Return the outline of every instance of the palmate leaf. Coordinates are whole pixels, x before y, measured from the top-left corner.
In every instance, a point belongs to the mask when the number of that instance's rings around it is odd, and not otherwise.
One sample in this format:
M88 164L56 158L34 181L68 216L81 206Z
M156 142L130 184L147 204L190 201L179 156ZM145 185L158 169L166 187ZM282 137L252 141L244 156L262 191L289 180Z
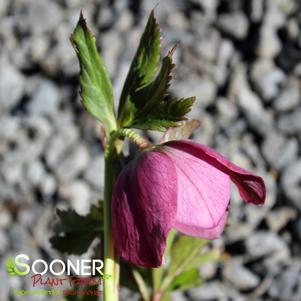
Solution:
M191 107L195 100L195 97L185 98L180 98L172 97L168 95L168 90L171 80L171 73L175 65L173 64L172 57L176 47L172 48L167 55L163 58L160 70L157 71L159 65L153 63L157 60L150 61L150 65L137 64L137 54L140 54L142 61L148 57L145 55L148 44L156 45L154 58L158 58L157 51L160 51L159 36L159 29L155 30L158 26L155 20L153 23L149 21L143 35L136 55L129 73L133 79L141 79L131 81L130 90L126 84L122 94L118 120L119 124L123 127L131 127L146 130L157 130L162 131L169 127L178 126L178 122L186 119L185 116L191 109ZM148 68L152 71L147 73L147 76L141 77L141 74L144 74ZM154 20L153 11L149 20ZM150 27L150 24L156 24L156 26ZM144 70L139 70L143 65Z
M104 65L104 63L97 49L95 38L90 31L82 14L81 14L77 25L70 38L78 57L80 65L80 94L82 98L82 102L86 110L93 116L101 122L102 122L108 132L116 129L116 121L114 111L114 102L112 85L107 71Z
M57 210L57 214L59 218L57 222L54 226L54 235L49 239L53 247L63 253L78 255L85 253L89 247L96 237L100 237L102 230L102 218L103 214L102 210L101 201L99 206L92 205L89 214L85 216L78 215L75 211L70 209L65 211L61 210Z

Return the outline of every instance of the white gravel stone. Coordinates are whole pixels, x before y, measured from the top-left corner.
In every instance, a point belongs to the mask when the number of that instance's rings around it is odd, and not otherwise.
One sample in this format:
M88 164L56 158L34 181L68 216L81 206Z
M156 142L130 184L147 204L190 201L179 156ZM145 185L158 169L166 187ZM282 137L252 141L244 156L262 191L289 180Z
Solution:
M301 106L301 92L300 94L301 88L300 81L295 79L292 79L288 81L288 85L275 100L273 103L273 105L277 111L283 112L286 111L291 110L297 107L297 106Z
M40 183L40 187L41 191L44 195L49 195L47 196L54 194L57 188L57 183L55 179L52 175L51 175L48 174L44 176Z
M56 113L58 109L60 102L61 98L60 93L57 87L51 81L47 80L43 80L38 86L36 91L34 92L33 97L28 106L28 109L31 115L39 115L46 114L52 115Z
M241 263L233 261L226 263L225 268L223 271L223 275L226 280L227 280L237 288L240 290L244 290L253 289L259 285L260 281L259 277L241 264Z
M0 67L1 65L0 72L0 114L5 111L10 109L16 106L22 95L24 90L25 84L25 79L21 72L18 69L8 62L4 56L0 56Z
M79 180L73 182L69 184L62 185L60 188L59 192L61 196L67 199L68 199L71 204L71 206L75 209L77 213L83 215L88 214L90 208L91 196L90 187L84 182Z
M217 22L220 29L230 35L234 37L234 38L241 39L245 38L248 32L249 25L247 17L244 14L240 13L234 13L232 14L223 14L219 16Z
M82 144L78 145L75 145L65 153L65 156L59 164L56 169L55 172L61 182L62 181L67 182L73 179L79 175L79 174L85 170L89 161L89 153L86 146Z
M41 182L44 177L45 173L45 169L43 164L39 161L33 161L29 163L26 169L26 176L29 181L32 185L37 185Z

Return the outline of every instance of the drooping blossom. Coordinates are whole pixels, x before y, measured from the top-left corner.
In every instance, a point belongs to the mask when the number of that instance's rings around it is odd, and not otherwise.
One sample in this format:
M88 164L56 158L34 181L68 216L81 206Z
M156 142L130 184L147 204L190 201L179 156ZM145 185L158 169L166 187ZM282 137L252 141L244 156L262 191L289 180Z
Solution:
M230 198L230 187L231 181L236 185L242 198L246 202L258 205L264 203L266 194L264 182L262 178L237 166L229 161L213 149L189 140L179 140L165 143L143 152L134 160L123 169L118 178L115 185L112 198L112 229L117 251L121 257L134 264L149 267L159 267L162 263L168 234L172 227L187 235L210 239L218 238L223 231L226 223Z

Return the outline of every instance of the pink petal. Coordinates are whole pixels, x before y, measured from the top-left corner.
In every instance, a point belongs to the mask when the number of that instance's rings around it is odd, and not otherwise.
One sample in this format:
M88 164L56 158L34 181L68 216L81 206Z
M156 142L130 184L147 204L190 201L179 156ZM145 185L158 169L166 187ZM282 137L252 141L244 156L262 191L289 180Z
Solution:
M228 216L228 211L226 211L219 222L215 227L208 229L200 229L198 235L198 236L203 238L212 240L213 239L219 238L224 230L224 228L225 228ZM181 231L181 232L185 233L182 231Z
M164 147L164 151L172 159L177 169L178 183L178 206L176 223L175 227L184 234L206 238L216 238L216 235L221 232L225 222L225 213L228 207L230 198L230 179L228 175L222 172L207 162L189 153L178 148L173 147L173 143L167 143L168 147Z
M164 251L165 251L167 235L174 225L177 211L177 180L175 167L171 159L162 152L153 151L143 153L126 168L120 174L115 185L112 198L112 230L115 242L116 249L121 257L134 264L149 267L157 267L162 264Z
M195 157L207 162L224 173L230 176L231 179L237 187L243 200L248 203L259 204L263 204L265 200L266 194L266 190L264 182L262 178L256 175L241 168L229 161L220 154L212 149L206 146L197 143L190 140L183 140L179 141L173 141L166 144L171 147L188 153Z

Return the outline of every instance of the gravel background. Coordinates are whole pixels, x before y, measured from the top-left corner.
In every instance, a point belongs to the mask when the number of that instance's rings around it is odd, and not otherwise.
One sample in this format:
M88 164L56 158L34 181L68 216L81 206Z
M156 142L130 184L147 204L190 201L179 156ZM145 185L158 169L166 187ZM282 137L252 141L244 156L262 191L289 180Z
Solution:
M197 103L191 115L203 123L194 136L195 140L214 147L239 165L255 171L264 177L268 191L267 204L261 208L243 205L236 190L233 194L229 224L223 237L213 242L232 257L224 264L210 264L203 269L205 284L184 294L175 294L174 301L188 300L197 301L218 300L301 301L301 162L300 153L301 131L301 33L301 6L299 0L254 0L250 1L200 0L162 0L156 10L156 15L162 27L164 50L180 42L176 57L177 65L172 91L181 96L197 95ZM8 276L5 265L8 256L26 252L33 258L55 258L59 255L50 247L48 240L56 206L73 208L83 215L102 192L103 155L98 138L99 127L81 107L78 95L78 63L69 41L69 37L82 10L98 39L99 46L114 83L116 99L120 94L121 88L148 14L158 1L133 1L128 0L102 1L59 0L0 0L0 244L0 300L50 300L51 298L20 297L15 299L9 298L13 288L30 288L32 280ZM122 291L123 300L136 300L129 292Z

